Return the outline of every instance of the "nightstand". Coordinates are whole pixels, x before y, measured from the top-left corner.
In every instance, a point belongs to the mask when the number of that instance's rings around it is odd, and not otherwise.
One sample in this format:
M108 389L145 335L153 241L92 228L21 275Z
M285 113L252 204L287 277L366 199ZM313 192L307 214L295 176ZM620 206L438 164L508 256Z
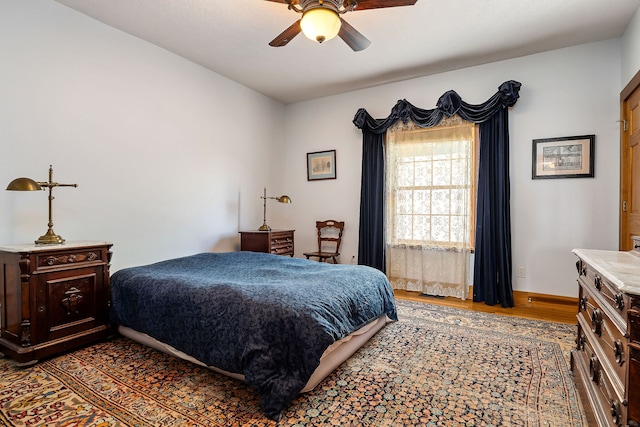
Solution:
M52 245L20 245L0 247L0 352L18 361L20 365L25 366L36 363L39 359L60 353L93 342L104 339L111 333L109 318L110 300L110 277L109 272L112 243L86 241Z
M265 252L280 255L287 255L293 257L294 253L294 230L272 230L268 231L240 231L241 239L241 251Z

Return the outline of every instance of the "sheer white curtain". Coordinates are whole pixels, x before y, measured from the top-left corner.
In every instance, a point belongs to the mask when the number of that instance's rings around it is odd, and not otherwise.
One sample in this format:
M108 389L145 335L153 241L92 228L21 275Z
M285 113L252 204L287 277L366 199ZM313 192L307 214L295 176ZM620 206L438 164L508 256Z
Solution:
M386 146L387 165L385 194L386 200L386 271L394 288L420 292L431 295L450 296L466 299L468 295L470 254L473 246L475 189L476 153L476 126L454 115L442 121L437 127L419 128L411 122L407 124L399 122L387 131Z

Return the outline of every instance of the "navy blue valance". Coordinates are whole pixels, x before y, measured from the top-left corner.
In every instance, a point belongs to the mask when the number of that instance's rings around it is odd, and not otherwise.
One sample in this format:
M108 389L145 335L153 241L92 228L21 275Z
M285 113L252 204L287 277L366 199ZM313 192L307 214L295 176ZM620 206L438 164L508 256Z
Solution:
M356 127L364 131L374 133L383 133L400 119L405 123L411 119L418 127L429 127L437 125L444 118L457 114L465 120L475 123L482 123L502 109L513 106L518 101L521 83L511 80L500 85L498 92L482 104L475 105L464 102L458 93L453 90L449 90L440 97L434 109L429 110L416 107L405 99L399 100L392 109L390 115L383 119L373 119L363 107L358 110L353 120Z

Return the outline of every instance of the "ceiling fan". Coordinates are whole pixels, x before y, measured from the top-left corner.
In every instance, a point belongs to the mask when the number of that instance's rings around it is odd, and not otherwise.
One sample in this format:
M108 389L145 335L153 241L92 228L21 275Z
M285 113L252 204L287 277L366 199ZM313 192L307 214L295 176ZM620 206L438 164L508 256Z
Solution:
M288 8L302 14L302 18L298 20L269 43L273 47L283 47L299 33L303 32L307 37L321 43L338 35L353 51L360 51L365 49L371 44L369 40L339 16L347 12L381 8L414 5L418 0L291 0L267 0L274 2L288 4Z

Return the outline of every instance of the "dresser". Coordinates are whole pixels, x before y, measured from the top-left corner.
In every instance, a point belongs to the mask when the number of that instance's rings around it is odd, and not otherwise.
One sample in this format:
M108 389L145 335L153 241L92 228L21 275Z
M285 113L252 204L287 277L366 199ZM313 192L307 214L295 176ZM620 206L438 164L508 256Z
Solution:
M109 319L110 299L110 275L111 243L84 241L52 245L21 245L0 247L0 352L18 361L19 365L26 366L35 363L40 359L106 338L111 332Z
M241 251L263 252L272 254L294 256L294 230L272 230L268 231L240 231L241 241Z
M592 413L598 426L640 426L640 252L636 249L628 252L576 249L574 253L578 258L577 262L579 293L576 345L571 354L571 367L581 392L584 406ZM640 242L635 242L636 248Z

